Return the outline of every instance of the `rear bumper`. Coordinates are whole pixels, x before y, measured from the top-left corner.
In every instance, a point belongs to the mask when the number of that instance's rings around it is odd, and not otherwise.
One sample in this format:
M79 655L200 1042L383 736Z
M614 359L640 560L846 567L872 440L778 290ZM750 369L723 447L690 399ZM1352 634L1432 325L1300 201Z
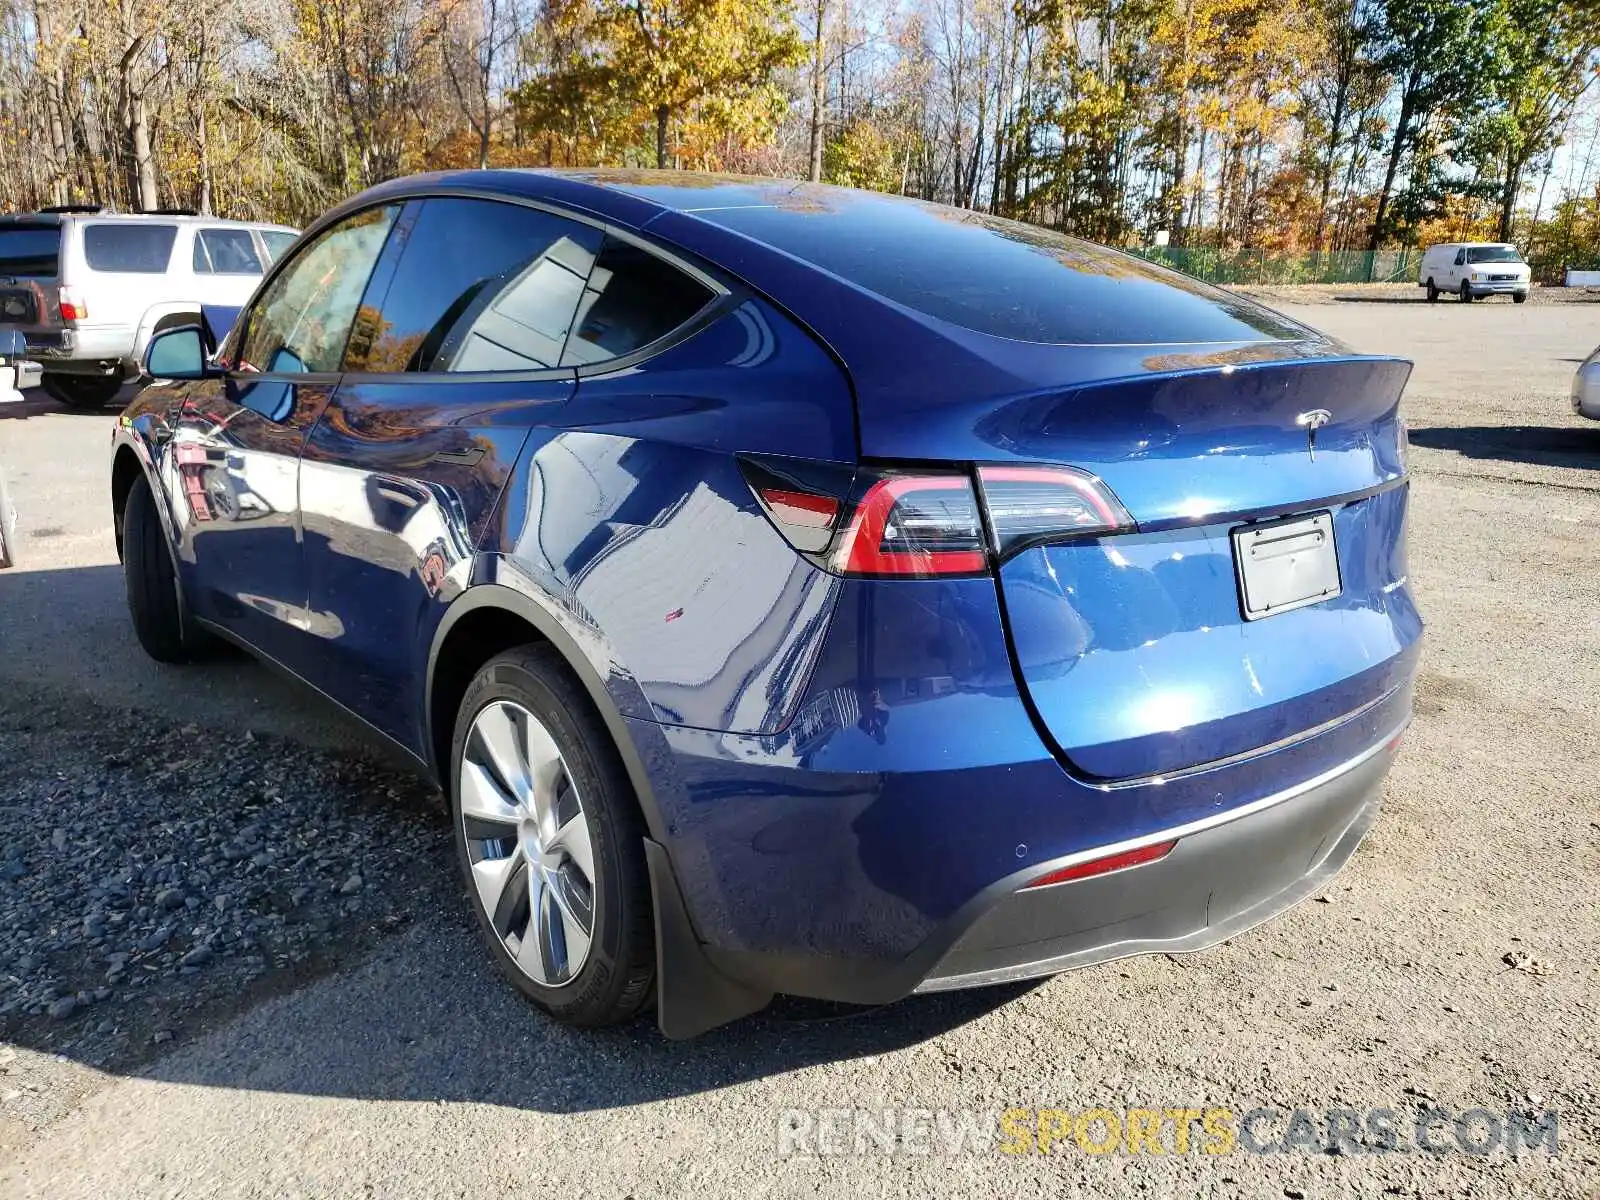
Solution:
M103 376L115 373L129 374L134 332L119 327L90 327L23 330L29 356L47 367L50 372Z
M1382 784L1400 737L1396 734L1326 774L1245 807L1121 844L1078 854L1032 868L989 889L957 923L966 926L916 990L922 992L987 985L1041 976L1138 954L1201 950L1275 917L1323 886L1348 861L1377 815ZM1027 890L1026 883L1060 868L1174 838L1178 844L1161 860L1099 876Z

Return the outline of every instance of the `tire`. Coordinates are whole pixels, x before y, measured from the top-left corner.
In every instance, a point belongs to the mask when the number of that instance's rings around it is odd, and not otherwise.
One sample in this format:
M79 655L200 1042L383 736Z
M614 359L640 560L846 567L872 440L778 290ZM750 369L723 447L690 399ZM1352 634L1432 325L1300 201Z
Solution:
M1433 279L1429 278L1426 285L1427 291L1427 300L1430 304L1438 301L1440 293Z
M1528 299L1528 293L1524 292L1522 293L1513 293L1513 302L1520 305L1526 303Z
M498 969L523 996L563 1024L590 1029L627 1021L652 1000L655 971L654 920L644 846L645 830L636 797L610 736L558 653L548 645L527 645L505 652L484 665L468 687L457 715L451 758L451 818L467 899Z
M48 395L68 408L85 411L103 408L113 400L121 390L122 382L118 377L85 376L47 373L42 377L41 386Z
M139 477L128 495L123 514L123 562L128 608L136 636L147 654L160 663L183 663L198 658L203 639L186 630L172 560L147 479Z
M1460 289L1460 300L1464 303L1472 303L1473 297L1470 286L1467 282L1462 282Z

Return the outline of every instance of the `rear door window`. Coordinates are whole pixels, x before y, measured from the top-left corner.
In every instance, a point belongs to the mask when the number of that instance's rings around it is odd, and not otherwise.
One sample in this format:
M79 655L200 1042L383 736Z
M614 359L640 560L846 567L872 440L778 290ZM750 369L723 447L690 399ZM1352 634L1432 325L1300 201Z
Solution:
M557 367L603 234L597 229L534 208L504 202L454 197L423 199L410 226L395 235L405 245L378 313L365 308L345 361L346 371L472 373L539 370Z
M250 230L241 228L212 228L198 230L195 243L193 266L196 273L217 274L256 275L262 274L262 267Z
M565 365L586 365L624 356L651 345L688 322L714 298L712 290L666 261L631 243L608 236L585 288L576 323L561 361Z
M177 231L174 225L122 223L87 224L83 231L85 261L90 269L98 272L160 274L167 270Z
M59 274L59 255L61 227L55 224L22 225L8 223L0 226L0 275L39 278L56 278Z

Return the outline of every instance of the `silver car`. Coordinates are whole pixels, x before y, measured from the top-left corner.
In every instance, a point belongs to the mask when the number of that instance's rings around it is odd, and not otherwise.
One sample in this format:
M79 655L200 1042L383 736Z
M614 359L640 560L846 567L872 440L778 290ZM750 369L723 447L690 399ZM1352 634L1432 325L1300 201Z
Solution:
M1600 346L1589 357L1580 367L1573 380L1571 399L1574 413L1582 417L1600 421Z
M0 218L0 329L18 329L25 337L29 356L42 364L44 391L67 406L92 409L111 401L124 382L137 376L145 347L157 330L196 322L202 305L243 306L252 294L265 269L293 242L297 232L285 226L239 222L179 213L115 214L91 207L73 206Z

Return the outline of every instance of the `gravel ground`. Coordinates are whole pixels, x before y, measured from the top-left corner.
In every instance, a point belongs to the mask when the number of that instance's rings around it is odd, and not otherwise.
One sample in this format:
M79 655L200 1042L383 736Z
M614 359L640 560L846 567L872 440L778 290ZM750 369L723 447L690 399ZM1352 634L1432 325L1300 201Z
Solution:
M1410 566L1430 632L1411 726L1370 839L1328 891L1279 920L1199 955L1146 957L1018 988L922 998L865 1014L790 1003L687 1044L664 1043L648 1022L582 1036L540 1020L494 975L457 894L446 837L425 789L387 764L352 725L243 660L165 671L131 653L103 507L105 417L65 416L45 407L0 425L0 446L24 521L23 564L0 578L0 978L8 980L0 1063L0 1197L590 1195L612 1197L1146 1196L1600 1198L1600 614L1600 426L1575 421L1565 398L1572 371L1600 338L1600 311L1574 306L1324 304L1294 311L1358 347L1417 359L1406 405L1414 449ZM782 1114L847 1106L970 1110L1103 1107L1392 1108L1404 1123L1432 1109L1559 1113L1561 1154L1182 1154L918 1155L905 1146L841 1157L777 1153ZM181 957L199 944L213 955L185 975ZM130 954L122 979L109 982L110 952ZM106 917L102 943L85 926L97 911ZM167 924L167 944L137 949Z
M14 684L0 694L0 761L6 764L0 832L0 1038L77 1057L100 1068L126 1070L157 1054L162 1044L199 1031L261 997L302 983L411 921L418 902L438 902L451 864L434 792L413 776L361 757L311 750L269 735L226 736L190 723L174 729L144 713L65 703Z

